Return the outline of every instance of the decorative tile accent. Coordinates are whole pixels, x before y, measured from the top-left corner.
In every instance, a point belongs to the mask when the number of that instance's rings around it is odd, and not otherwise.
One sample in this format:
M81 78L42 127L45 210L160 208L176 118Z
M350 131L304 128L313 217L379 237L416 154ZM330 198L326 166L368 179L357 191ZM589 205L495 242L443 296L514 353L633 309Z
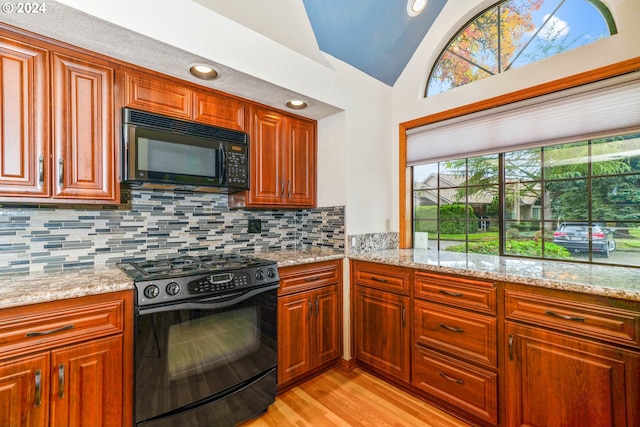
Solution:
M115 207L77 207L23 206L5 205L0 207L0 274L23 272L56 271L65 269L105 265L127 260L166 257L187 253L193 255L213 251L261 252L262 251L319 247L344 250L344 206L299 210L272 210L268 211L229 209L226 195L186 192L165 192L158 190L131 190L127 197L129 204ZM261 220L262 233L248 234L248 219Z
M348 236L348 253L366 253L374 251L389 249L398 249L399 245L399 232L386 232L384 233L378 233L355 235Z

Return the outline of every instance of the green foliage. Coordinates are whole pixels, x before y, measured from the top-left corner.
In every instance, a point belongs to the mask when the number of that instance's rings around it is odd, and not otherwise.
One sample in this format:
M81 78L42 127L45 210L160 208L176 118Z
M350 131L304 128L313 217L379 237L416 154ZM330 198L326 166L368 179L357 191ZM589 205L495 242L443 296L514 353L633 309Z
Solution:
M475 231L477 224L476 217L473 212L473 208L464 204L453 204L440 206L440 234L455 234ZM469 218L469 222L467 222L467 218Z
M538 258L542 258L542 245L540 241L536 240L528 240L524 241L514 240L507 240L505 253L507 254L531 257ZM470 242L468 246L468 252L478 254L499 255L499 240L482 242ZM551 243L546 242L545 245L545 258L549 258L564 259L571 258L571 255L564 247ZM461 244L448 247L444 250L455 252L465 252L465 245Z

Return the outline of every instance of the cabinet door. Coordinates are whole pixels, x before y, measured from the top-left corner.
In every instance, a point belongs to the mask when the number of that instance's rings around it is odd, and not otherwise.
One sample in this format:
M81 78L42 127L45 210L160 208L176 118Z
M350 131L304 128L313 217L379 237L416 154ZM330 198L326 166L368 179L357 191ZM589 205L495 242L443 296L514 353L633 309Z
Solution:
M279 298L278 304L278 383L280 384L305 372L311 368L310 337L310 322L313 311L313 306L310 293L305 293Z
M48 197L50 165L49 152L49 89L48 54L46 50L0 35L0 113L2 117L0 128L0 195L9 196Z
M170 80L161 78L151 75L127 71L125 78L125 106L132 108L164 115L168 115L185 120L191 120L192 111L193 93L190 89Z
M246 113L246 104L237 99L220 95L210 93L194 92L194 120L200 122L229 129L245 131Z
M381 291L355 286L355 296L354 300L355 308L355 357L360 360L389 374L406 381L410 381L410 329L408 324L409 316L409 298Z
M113 126L113 103L114 71L110 67L55 53L52 55L53 69L54 171L53 197L110 201L116 201L115 156L115 146Z
M578 426L601 427L628 427L640 425L639 404L640 354L558 334L506 322L505 334L507 352L506 365L507 426L545 427L550 426L567 427Z
M284 172L283 135L284 117L274 112L251 108L250 158L251 182L248 192L248 205L279 205L283 204L286 185L284 178Z
M314 123L287 117L286 134L286 147L285 160L288 164L287 165L285 199L285 204L291 206L297 206L314 207L316 203L316 134Z
M43 427L48 425L49 399L48 401L49 373L49 353L46 352L0 363L0 421L3 426L22 427Z
M51 353L51 427L106 427L122 425L123 395L122 336L115 336L64 348Z
M314 334L314 345L312 350L312 354L315 358L314 364L317 365L330 361L340 356L340 317L339 302L340 298L337 285L332 285L320 289L315 292L315 327L313 328Z

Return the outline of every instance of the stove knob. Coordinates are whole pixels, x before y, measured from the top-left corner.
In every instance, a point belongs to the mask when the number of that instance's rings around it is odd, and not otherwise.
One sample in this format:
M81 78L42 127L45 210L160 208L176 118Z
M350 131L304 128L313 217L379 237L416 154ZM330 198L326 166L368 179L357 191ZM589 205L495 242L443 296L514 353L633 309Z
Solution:
M155 298L159 295L160 291L159 287L153 284L151 284L145 288L143 292L145 297L151 299Z
M276 273L275 269L271 268L270 267L267 271L267 273L268 277L273 279L274 278L276 277Z
M178 294L180 292L181 288L179 284L175 282L170 282L166 287L166 293L170 296L174 296Z
M257 270L255 276L257 280L263 280L264 278L264 272L263 274L262 270Z

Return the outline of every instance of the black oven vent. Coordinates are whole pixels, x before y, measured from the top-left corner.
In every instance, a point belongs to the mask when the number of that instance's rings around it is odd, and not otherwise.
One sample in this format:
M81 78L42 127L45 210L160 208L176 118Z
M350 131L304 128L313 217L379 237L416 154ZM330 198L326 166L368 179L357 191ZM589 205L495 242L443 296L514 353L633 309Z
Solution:
M247 134L239 131L212 126L199 123L181 120L155 114L131 109L127 108L123 108L123 121L130 124L139 125L182 133L186 133L207 138L212 138L224 140L231 142L247 144Z

